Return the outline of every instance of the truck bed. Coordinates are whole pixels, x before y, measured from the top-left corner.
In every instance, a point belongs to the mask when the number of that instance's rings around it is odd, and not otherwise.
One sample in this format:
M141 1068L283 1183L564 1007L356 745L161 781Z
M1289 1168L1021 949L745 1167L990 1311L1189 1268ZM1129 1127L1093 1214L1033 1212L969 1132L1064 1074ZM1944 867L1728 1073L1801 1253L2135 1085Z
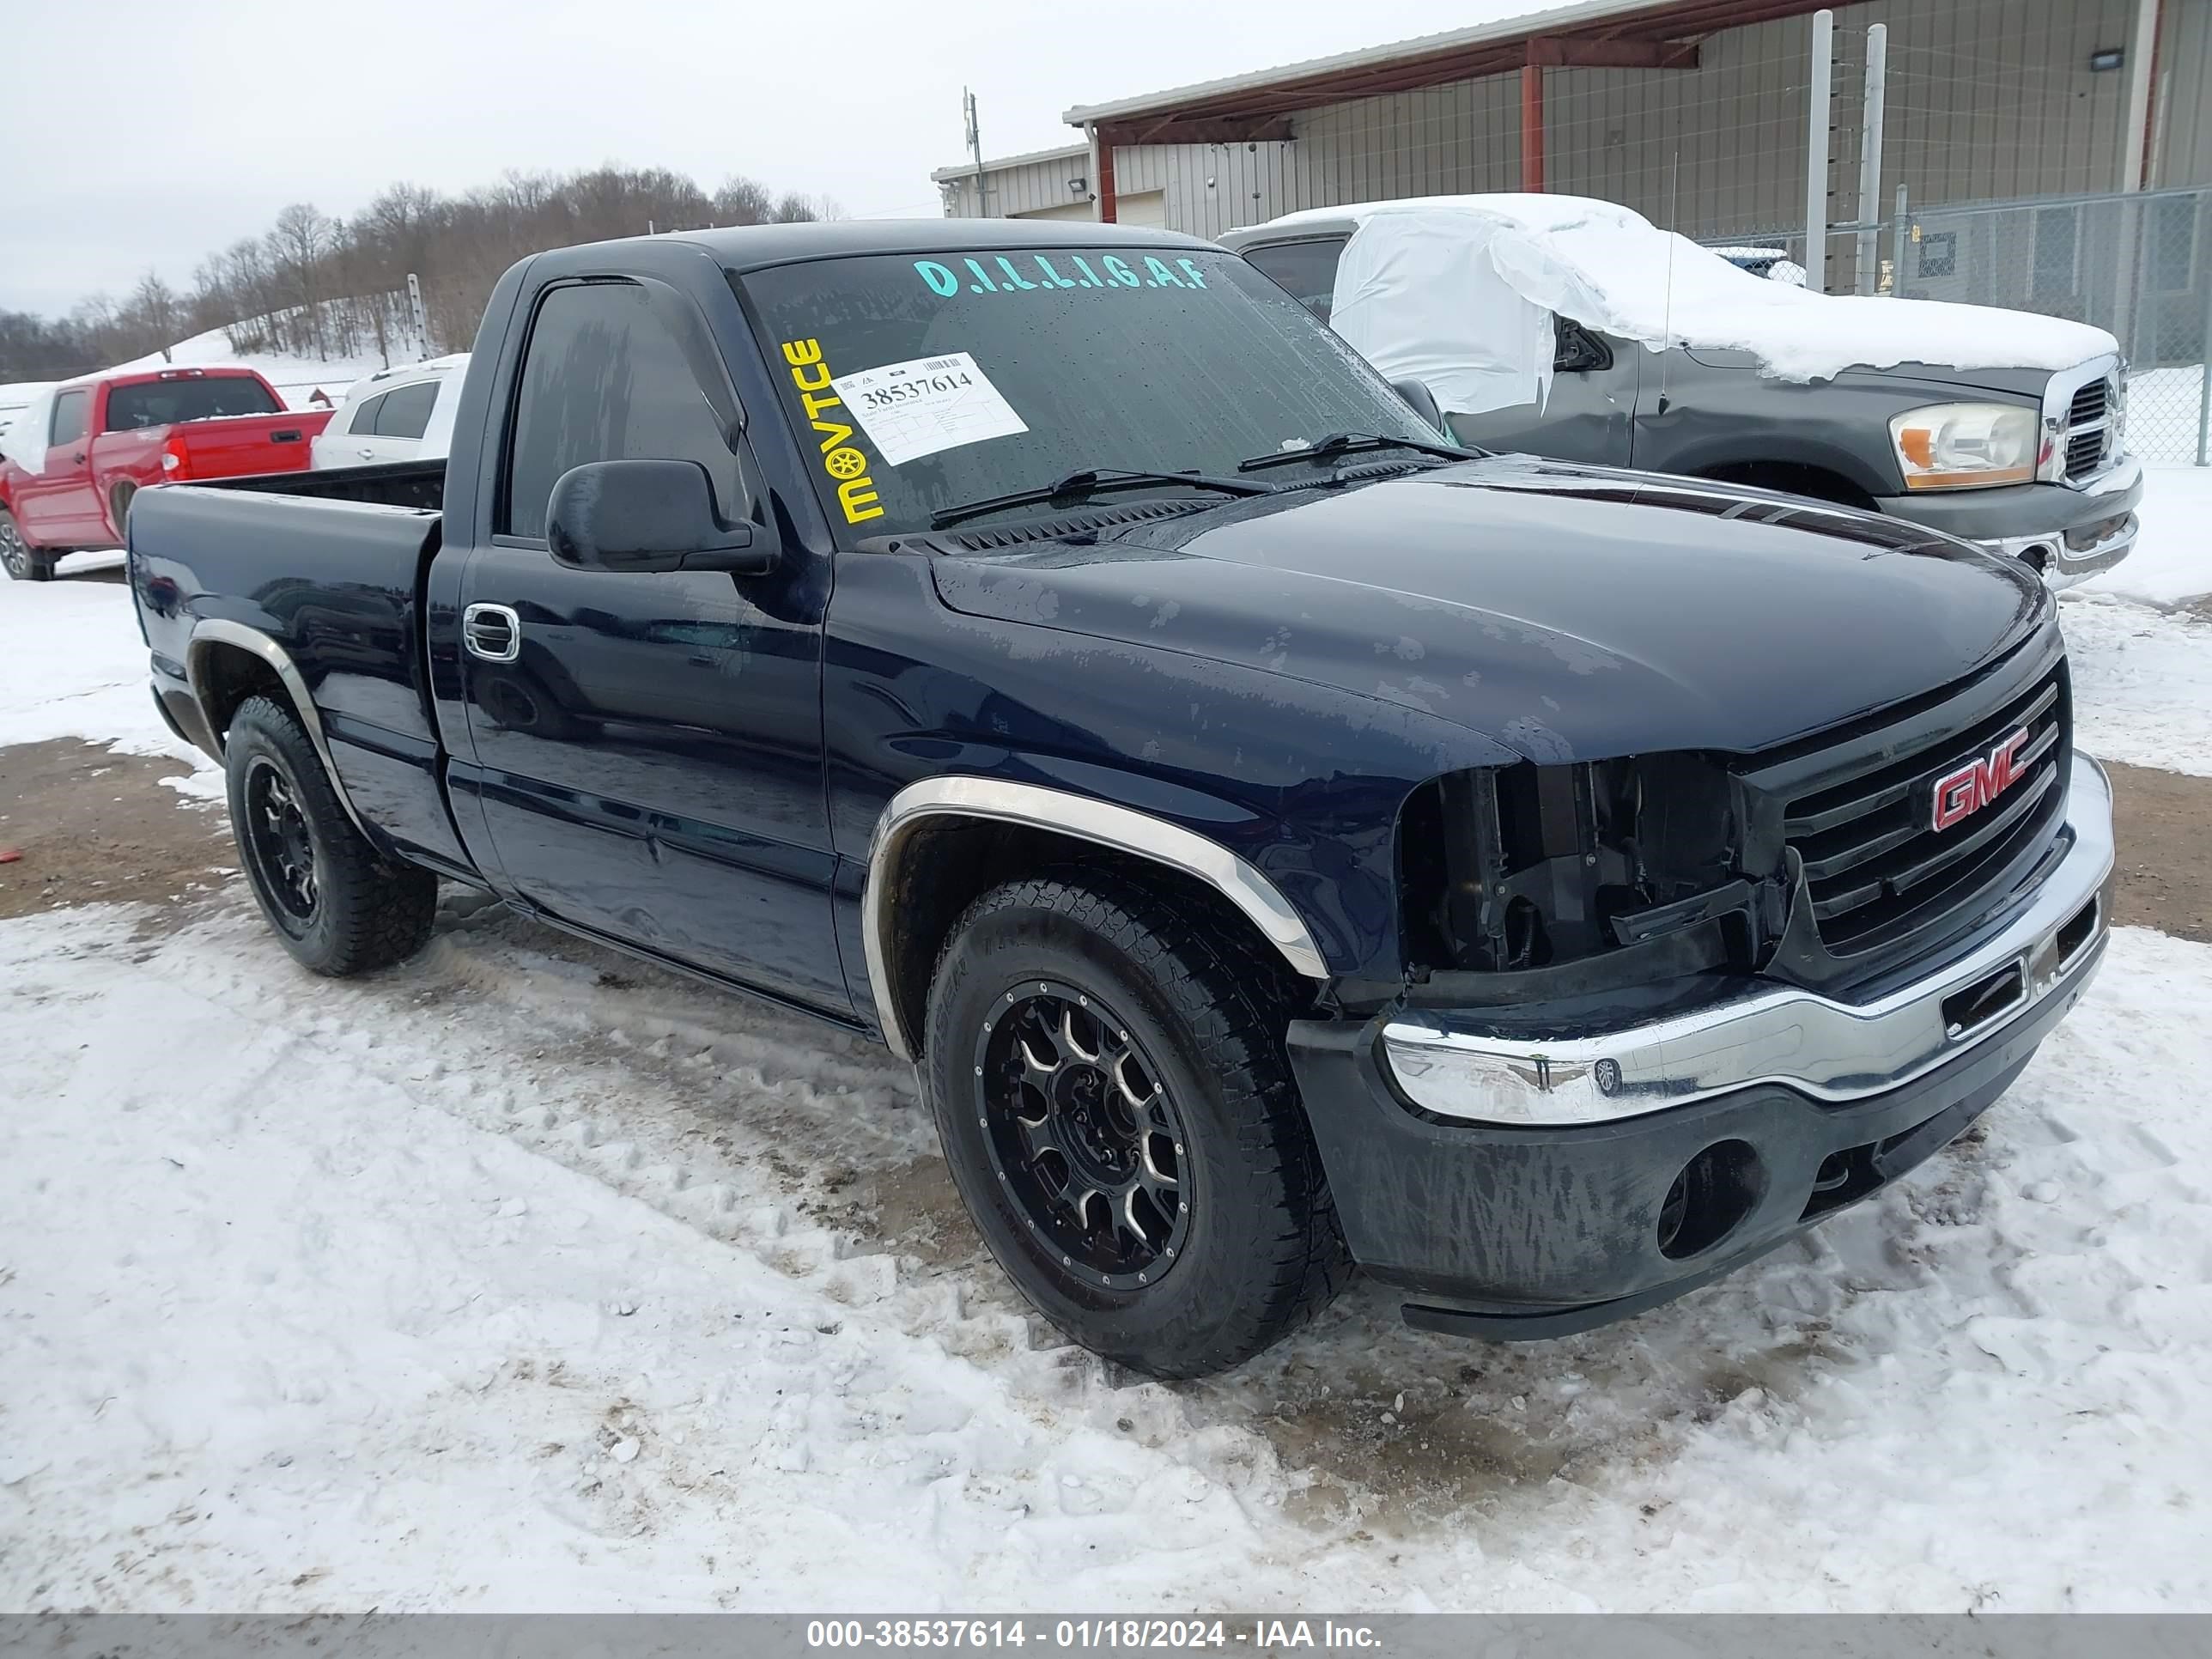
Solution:
M163 704L187 738L218 752L221 732L191 730L198 715L193 681L205 692L218 664L250 681L255 656L274 662L263 641L289 661L312 701L334 769L370 826L409 856L451 867L465 863L438 786L441 752L430 696L423 619L427 568L439 545L445 464L434 461L170 486L146 491L134 507L130 528L131 569ZM232 708L217 696L211 714L224 722Z
M297 496L320 501L339 501L442 511L447 463L441 459L348 468L253 475L210 482L204 487Z

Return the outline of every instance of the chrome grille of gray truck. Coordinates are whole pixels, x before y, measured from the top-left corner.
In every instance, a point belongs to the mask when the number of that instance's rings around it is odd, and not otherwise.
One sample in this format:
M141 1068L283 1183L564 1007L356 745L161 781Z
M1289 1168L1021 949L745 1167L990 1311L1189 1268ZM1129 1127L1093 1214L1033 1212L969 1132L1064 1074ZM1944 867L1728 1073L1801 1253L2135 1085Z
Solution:
M2065 454L2065 477L2072 483L2097 473L2116 448L2115 416L2118 402L2115 383L2108 378L2090 381L2076 391L2069 404L2063 441Z

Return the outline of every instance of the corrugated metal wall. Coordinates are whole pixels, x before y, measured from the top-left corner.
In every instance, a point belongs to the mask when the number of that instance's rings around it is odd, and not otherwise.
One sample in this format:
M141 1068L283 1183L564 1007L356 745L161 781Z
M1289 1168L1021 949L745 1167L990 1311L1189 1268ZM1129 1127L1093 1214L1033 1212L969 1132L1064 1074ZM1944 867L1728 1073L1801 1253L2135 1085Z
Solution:
M2212 185L2212 0L2166 0L2165 26L2157 78L2158 112L2153 126L2152 148L2155 183L2166 185Z
M977 211L975 188L972 174L942 182L948 200L948 217L1007 216L1043 210L1091 198L1088 149L1079 147L1060 155L1049 155L1012 166L1002 163L987 164L988 211ZM1070 189L1071 180L1084 180L1081 190Z
M1855 218L1864 30L1877 21L1891 30L1881 217L1900 181L1916 205L2113 189L2120 184L2127 73L2090 70L2092 52L2129 43L2134 0L1865 0L1838 6L1830 218L1842 223ZM1546 72L1547 173L1551 189L1615 199L1698 237L1773 231L1802 222L1810 18L1802 17L1725 31L1707 39L1696 70L1552 70ZM1315 108L1294 117L1291 142L1127 148L1116 152L1117 188L1126 193L1163 191L1170 226L1206 237L1302 208L1418 194L1517 189L1520 177L1518 78L1508 75ZM2212 0L2169 0L2160 67L2159 177L2170 183L2212 181L2212 118L2204 97L2212 67ZM1030 212L1076 200L1067 180L1088 173L1085 159L1028 163L993 173L992 213ZM973 213L972 192L963 187L955 213Z

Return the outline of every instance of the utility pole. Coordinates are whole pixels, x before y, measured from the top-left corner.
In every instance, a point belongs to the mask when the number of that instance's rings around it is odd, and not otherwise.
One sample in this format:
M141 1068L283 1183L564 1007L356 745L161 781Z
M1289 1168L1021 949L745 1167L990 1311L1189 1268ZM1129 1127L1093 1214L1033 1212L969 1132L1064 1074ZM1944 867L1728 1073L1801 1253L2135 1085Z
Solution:
M1833 13L1823 9L1814 14L1812 28L1810 94L1808 112L1805 264L1808 291L1826 292L1826 253L1833 31Z
M1836 70L1836 14L1833 10L1812 12L1812 97L1805 109L1805 286L1816 295L1827 293L1827 129Z
M963 109L966 140L974 166L975 204L975 217L988 216L986 198L985 173L981 154L976 100L972 90L963 88Z
M420 361L427 361L431 355L431 349L426 309L422 300L420 282L416 274L410 271L406 276L406 286L411 316L419 344Z
M1856 215L1861 226L1856 242L1856 292L1863 295L1875 293L1878 273L1881 176L1886 82L1887 25L1875 22L1867 31L1858 192Z

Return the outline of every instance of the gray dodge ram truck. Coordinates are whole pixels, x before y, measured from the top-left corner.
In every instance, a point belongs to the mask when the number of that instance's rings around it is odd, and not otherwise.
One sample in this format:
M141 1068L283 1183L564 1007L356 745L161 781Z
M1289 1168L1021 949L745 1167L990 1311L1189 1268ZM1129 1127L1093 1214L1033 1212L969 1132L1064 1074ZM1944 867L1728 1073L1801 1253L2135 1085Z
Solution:
M1776 489L1904 518L2021 561L2061 587L2118 564L2135 543L2142 470L2120 443L2124 368L2108 334L2057 319L1926 302L1778 293L1711 251L1666 236L1626 210L1576 198L1496 195L1364 204L1297 213L1222 240L1361 348L1394 381L1445 371L1492 349L1506 359L1519 344L1508 328L1487 334L1470 307L1511 311L1522 293L1544 295L1552 355L1547 386L1528 376L1527 399L1470 411L1443 400L1450 431L1473 446ZM1375 281L1364 271L1364 329L1332 316L1347 245L1377 216L1426 212L1432 234ZM1760 332L1759 319L1802 365L1796 336L1839 324L1832 371L1798 379L1729 341ZM1508 232L1494 265L1480 229L1458 246L1437 245L1456 216ZM1990 363L1991 324L1999 337L2021 343L2017 363ZM1620 331L1623 309L1648 313L1652 325L1641 339ZM1931 346L1976 368L1912 360ZM1502 266L1506 283L1484 286Z

